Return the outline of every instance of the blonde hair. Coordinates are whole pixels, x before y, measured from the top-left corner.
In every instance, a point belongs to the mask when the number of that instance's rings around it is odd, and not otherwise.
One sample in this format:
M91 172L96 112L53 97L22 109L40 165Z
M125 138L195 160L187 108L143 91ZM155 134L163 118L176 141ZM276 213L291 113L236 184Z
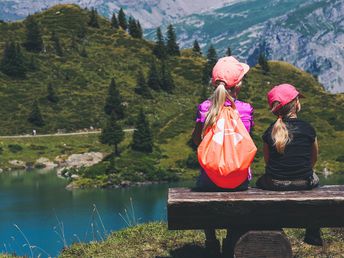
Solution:
M288 117L293 114L294 114L299 110L296 110L296 103L298 98L297 98L285 105L276 111L272 111L273 113L274 114L278 116L278 118L274 125L272 129L271 136L275 146L278 153L283 154L284 154L285 148L288 143L292 140L293 136L291 132L288 129L286 125L283 121L283 118ZM278 105L281 103L277 101L275 101L272 105L272 110Z
M232 96L236 87L240 87L241 83L237 84L237 86L229 89L228 91L225 87L225 83L221 81L217 81L219 82L216 82L217 86L213 94L210 98L212 102L212 104L207 114L205 122L203 127L202 134L202 139L204 134L204 133L208 127L211 127L216 121L218 115L220 111L224 105L227 99L231 102L231 107L235 109L237 109L236 108L233 97Z

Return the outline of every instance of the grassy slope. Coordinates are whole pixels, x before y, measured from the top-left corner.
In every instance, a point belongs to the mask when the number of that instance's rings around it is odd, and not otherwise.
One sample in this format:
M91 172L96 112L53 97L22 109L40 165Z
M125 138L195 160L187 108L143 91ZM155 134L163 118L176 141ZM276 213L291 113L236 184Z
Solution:
M147 100L133 93L136 82L136 75L141 67L147 76L150 62L153 58L152 51L152 43L144 40L134 39L121 30L112 30L108 21L99 17L100 29L87 27L88 12L73 5L58 5L36 16L43 30L43 36L47 52L34 55L39 70L29 73L25 80L12 80L0 72L0 99L2 106L0 113L0 127L2 135L7 134L31 132L32 126L25 121L31 109L32 101L38 97L40 107L47 124L44 128L37 130L41 133L45 131L55 132L57 128L64 128L70 130L92 126L97 127L101 126L104 120L103 107L107 92L108 85L112 77L116 77L116 82L124 99L128 103L127 114L129 127L139 107L143 106L156 127L158 128L171 117L190 106L190 96L199 88L196 83L191 83L200 73L203 60L184 56L180 58L170 58L169 63L173 70L173 76L178 87L174 95L159 93L154 93L154 100ZM24 27L22 22L0 25L0 48L4 46L4 41L9 38L24 42ZM78 51L71 48L72 39L78 32L81 23L87 28L86 38L77 40L77 46L79 50L85 47L88 54L88 58L80 57ZM54 54L50 37L52 29L58 33L65 53L64 57L59 57ZM48 82L53 84L60 99L58 105L52 105L46 99ZM29 58L31 53L23 53ZM56 14L57 10L61 14Z
M151 223L140 225L120 231L112 233L105 242L86 244L76 244L63 252L60 257L62 258L75 257L116 257L121 258L140 257L144 258L153 257L164 257L169 258L173 257L198 258L204 257L204 234L200 231L193 230L183 231L168 231L166 223ZM323 229L323 235L326 245L324 248L310 246L302 242L303 236L303 230L295 229L287 229L286 233L292 244L293 252L296 257L340 257L344 248L343 239L344 241L344 234L342 230L328 229ZM219 238L225 238L225 230L217 231Z
M142 160L146 158L153 161L155 166L169 168L182 167L181 174L188 177L195 175L197 171L185 169L184 160L193 152L187 144L193 125L196 104L200 90L199 80L204 59L192 56L189 50L184 50L182 57L170 58L168 62L172 70L176 86L175 93L154 92L154 99L150 100L142 98L134 93L136 74L141 67L147 75L152 58L152 43L144 40L134 39L124 32L111 30L108 20L99 18L101 29L88 28L85 39L77 41L77 49L86 47L88 58L80 57L78 50L71 48L72 35L76 35L81 24L87 24L88 12L73 5L58 5L42 13L36 15L44 31L44 40L47 47L47 53L34 54L38 67L37 71L30 72L25 80L13 80L0 73L0 102L3 106L0 110L0 126L1 134L10 134L24 132L31 132L32 128L26 121L33 99L37 97L47 125L37 132L55 132L59 127L71 130L92 126L99 127L104 123L103 107L110 78L114 76L124 100L128 105L126 110L127 118L124 123L130 128L138 110L142 105L147 113L153 129L155 141L155 152L147 157L142 156ZM307 74L284 62L270 62L271 72L265 76L259 67L252 68L243 86L240 99L251 102L255 108L255 126L253 137L261 151L261 134L275 118L268 112L265 95L272 85L287 82L294 84L308 97L303 102L303 109L300 116L314 125L318 133L320 145L320 161L316 169L320 170L326 167L334 171L343 171L341 162L335 161L339 156L343 156L344 148L341 143L344 137L344 108L343 95L336 95L327 94L311 75ZM16 141L10 140L0 140L5 149L0 162L6 163L8 159L18 158L31 163L41 155L51 158L56 154L65 152L64 148L57 148L64 140L51 139L44 143L36 139L32 140L24 139ZM101 151L108 152L109 148L98 143L96 135L84 138L78 137L70 141L71 149L68 153L89 151L93 147ZM23 42L24 34L23 24L19 22L0 26L0 39L12 38ZM122 155L119 167L125 171L127 162L137 160L137 153L130 152L130 133L121 145ZM52 30L58 31L65 54L63 58L54 55L49 38ZM53 83L60 99L58 104L52 105L45 99L48 82ZM262 154L260 150L253 166L256 173L262 173L263 169ZM13 142L24 146L24 151L16 154L9 153L7 146ZM46 150L30 151L30 144L48 146ZM139 161L134 168L143 166ZM0 41L0 48L5 43ZM24 52L27 57L32 54Z

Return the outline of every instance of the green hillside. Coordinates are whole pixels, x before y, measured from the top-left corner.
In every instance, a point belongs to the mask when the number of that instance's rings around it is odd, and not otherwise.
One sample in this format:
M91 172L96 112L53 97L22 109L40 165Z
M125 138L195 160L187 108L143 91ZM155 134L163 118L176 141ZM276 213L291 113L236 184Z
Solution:
M31 110L33 100L38 99L41 111L46 124L39 132L54 132L58 129L65 129L69 131L90 126L99 127L103 124L104 116L103 109L110 79L114 77L124 99L128 106L126 110L128 127L132 124L133 117L138 113L138 109L142 106L154 122L154 126L158 128L176 114L193 106L190 102L190 96L195 94L198 88L197 81L191 79L197 78L201 71L202 59L197 60L186 56L169 60L169 66L173 68L173 76L178 87L173 95L154 93L154 99L148 101L134 93L137 73L142 69L147 77L149 65L153 59L152 50L152 43L144 40L131 38L125 31L111 29L110 23L102 17L98 18L100 25L99 29L88 27L89 12L73 5L58 5L42 13L35 15L43 31L43 36L46 52L36 54L26 53L22 47L25 57L29 59L33 56L38 69L28 73L27 78L22 80L14 80L0 73L0 89L1 95L0 126L1 134L31 133L32 127L26 120ZM0 24L0 49L4 48L5 40L12 39L23 43L25 35L23 22ZM53 30L58 34L63 50L64 56L60 57L55 54L50 38ZM47 87L50 82L53 86L60 100L55 106L46 101ZM78 37L83 27L86 31L84 39ZM80 53L84 47L88 57L81 57ZM193 104L198 100L194 99Z
M183 50L181 57L169 57L168 62L176 87L173 93L159 92L152 91L153 99L147 99L135 93L136 77L141 68L147 78L150 64L155 57L152 53L153 42L133 38L122 30L114 30L106 19L99 17L100 28L87 27L90 12L73 5L59 5L35 15L43 31L43 39L47 50L34 54L22 50L24 56L28 61L33 58L36 69L29 72L25 79L13 79L0 72L0 135L30 133L34 127L27 121L33 102L36 98L46 125L38 129L38 133L55 132L59 129L70 131L91 127L99 128L104 125L105 117L103 109L110 81L113 76L126 105L124 126L131 128L140 108L144 108L152 127L155 144L154 152L148 156L132 152L129 147L131 134L121 145L122 155L117 165L123 172L137 173L134 169L143 167L139 160L146 160L150 165L143 170L145 174L152 166L158 169L178 169L179 175L184 176L185 171L191 171L195 174L195 169L184 170L187 166L192 167L195 156L187 143L193 128L196 108L201 90L201 73L205 58L193 56L191 50ZM255 108L255 125L253 137L259 148L254 167L256 173L263 173L263 166L261 148L261 134L274 119L267 107L266 92L274 85L286 82L294 84L307 98L302 101L303 105L300 116L314 125L318 133L320 145L320 161L317 168L321 170L325 167L333 171L343 171L344 151L342 144L344 137L344 112L343 95L332 95L325 92L320 84L310 75L286 63L280 62L270 62L270 73L264 74L259 66L252 68L244 82L240 98L253 104ZM0 54L6 41L10 39L23 43L25 34L23 22L0 24ZM63 57L56 55L51 40L52 30L59 36L63 51ZM54 105L47 100L47 87L50 82L55 89L59 101ZM97 142L98 150L108 151L108 147L102 148ZM87 53L87 57L80 55L84 48ZM9 144L8 140L1 143ZM25 145L24 139L20 144Z

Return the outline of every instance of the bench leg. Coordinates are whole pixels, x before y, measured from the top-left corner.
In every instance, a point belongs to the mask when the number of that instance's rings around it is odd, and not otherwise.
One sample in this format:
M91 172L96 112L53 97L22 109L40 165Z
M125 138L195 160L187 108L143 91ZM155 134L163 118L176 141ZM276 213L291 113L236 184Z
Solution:
M257 258L261 257L268 258L273 258L277 257L282 258L292 258L292 250L291 245L288 239L282 230L267 230L263 231L250 231L241 236L239 240L235 243L234 252L236 258Z
M234 257L234 252L235 246L238 241L244 234L248 232L248 229L240 228L229 228L231 229L227 229L227 235L222 244L222 251L223 257L230 258Z

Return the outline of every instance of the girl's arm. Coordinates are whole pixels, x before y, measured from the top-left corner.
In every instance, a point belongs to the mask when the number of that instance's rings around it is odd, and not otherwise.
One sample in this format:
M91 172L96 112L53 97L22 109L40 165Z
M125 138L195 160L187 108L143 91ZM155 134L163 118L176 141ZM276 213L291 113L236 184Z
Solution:
M265 164L267 164L269 160L269 146L268 144L264 142L264 144L263 151Z
M193 131L192 135L192 139L194 143L198 146L202 140L201 136L202 134L203 124L201 122L197 122Z
M318 145L317 138L315 138L314 144L313 144L311 152L311 163L312 167L314 167L317 161L319 148L318 149Z

